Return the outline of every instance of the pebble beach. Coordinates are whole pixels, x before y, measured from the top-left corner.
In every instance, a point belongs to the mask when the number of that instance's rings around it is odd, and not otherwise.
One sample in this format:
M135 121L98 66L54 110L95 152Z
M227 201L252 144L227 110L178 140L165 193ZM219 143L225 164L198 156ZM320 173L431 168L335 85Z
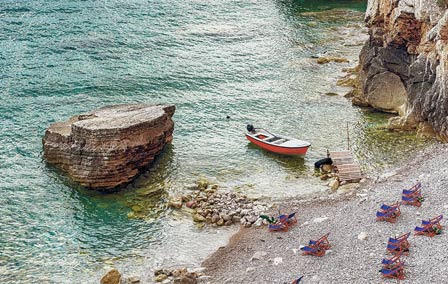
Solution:
M412 231L409 241L411 245L409 256L402 256L401 260L405 262L405 280L401 283L448 283L446 263L448 256L446 245L447 239L446 231L432 238L424 236L413 236L413 229L423 221L448 212L447 189L448 185L448 166L445 162L448 154L448 148L441 144L435 144L418 153L401 166L389 169L377 176L369 177L359 185L343 188L327 197L317 196L305 200L285 200L281 205L298 214L298 223L287 232L269 232L266 226L258 229L252 228L241 228L239 232L233 236L227 246L222 247L202 263L206 269L201 283L219 284L242 283L290 283L300 276L304 276L301 283L395 283L396 280L383 279L380 272L382 259L392 257L386 251L387 239ZM383 203L389 204L400 200L402 189L410 188L417 180L421 182L425 200L420 208L407 205L401 205L401 214L395 223L375 222L375 213ZM302 256L300 246L308 243L309 239L315 239L329 232L332 247L324 257ZM447 224L444 219L441 224Z

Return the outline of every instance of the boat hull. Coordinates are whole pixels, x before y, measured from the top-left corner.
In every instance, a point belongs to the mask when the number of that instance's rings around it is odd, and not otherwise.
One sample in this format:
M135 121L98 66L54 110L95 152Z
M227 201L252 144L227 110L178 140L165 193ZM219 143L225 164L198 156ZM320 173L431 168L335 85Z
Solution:
M305 155L309 147L310 146L298 147L286 147L275 145L261 141L247 134L246 133L246 138L251 142L256 145L268 151L284 155L297 155L301 156Z

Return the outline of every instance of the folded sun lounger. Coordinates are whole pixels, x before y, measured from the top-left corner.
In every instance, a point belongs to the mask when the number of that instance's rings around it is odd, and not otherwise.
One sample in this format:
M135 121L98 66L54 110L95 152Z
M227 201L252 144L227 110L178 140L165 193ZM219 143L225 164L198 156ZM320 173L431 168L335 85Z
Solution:
M423 235L431 237L433 237L436 235L440 234L444 227L439 222L443 219L443 215L440 215L436 217L428 220L422 220L422 227L415 227L414 231L414 235Z
M406 253L409 251L410 244L408 241L408 237L410 236L410 232L409 232L395 238L389 238L388 243L387 250L395 255L399 254Z
M380 209L380 211L377 211L376 216L376 221L385 221L394 223L396 222L396 218L401 215L400 206L401 202L397 202L391 205L383 204Z
M421 206L423 199L423 197L419 196L409 196L403 195L402 198L402 203L405 205L411 205L419 207Z
M321 256L325 255L326 251L326 250L330 249L331 246L328 240L329 233L328 233L316 240L310 240L308 246L305 246L301 249L304 251L301 255L308 255Z
M275 223L269 225L269 231L288 231L289 227L290 227L297 223L296 212L294 212L288 215L283 215L285 214L280 215Z
M403 261L398 263L389 267L391 268L382 268L381 271L383 277L388 278L396 279L400 280L404 280L404 273L403 269L404 265Z
M411 196L416 195L421 195L421 183L419 182L414 185L414 186L409 189L403 189L402 194L405 195Z

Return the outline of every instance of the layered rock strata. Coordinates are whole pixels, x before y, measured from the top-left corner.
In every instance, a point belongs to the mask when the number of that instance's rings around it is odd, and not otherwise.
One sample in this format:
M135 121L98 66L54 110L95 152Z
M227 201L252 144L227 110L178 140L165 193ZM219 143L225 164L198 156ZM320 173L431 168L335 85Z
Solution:
M77 115L66 121L52 124L47 130L43 139L44 157L48 162L64 171L74 181L85 187L109 191L126 184L133 180L141 170L147 168L164 147L166 143L171 142L174 125L172 118L176 108L171 105L156 105L134 104L132 105L119 105L104 107L86 114Z
M364 46L360 55L360 78L362 90L353 100L353 104L369 106L388 112L396 113L401 116L390 120L390 128L417 128L421 131L431 132L443 141L448 141L448 95L447 91L448 77L448 14L447 7L448 1L442 0L369 0L365 20L369 29L369 39Z

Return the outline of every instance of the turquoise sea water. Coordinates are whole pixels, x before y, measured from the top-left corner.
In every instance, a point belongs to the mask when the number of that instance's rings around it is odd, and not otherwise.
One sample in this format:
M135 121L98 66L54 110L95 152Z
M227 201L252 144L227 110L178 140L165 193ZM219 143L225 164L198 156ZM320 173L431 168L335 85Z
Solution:
M275 198L294 196L327 189L318 179L311 177L313 161L324 156L326 149L346 148L346 122L350 127L353 146L368 171L392 164L400 157L419 148L422 142L407 136L375 129L388 117L353 108L349 101L339 96L329 97L324 94L335 89L335 80L342 75L341 68L353 66L362 42L362 12L366 4L362 1L298 1L162 0L98 1L38 0L34 1L2 0L0 7L0 283L95 283L108 268L115 266L127 274L149 279L154 267L173 264L197 264L218 245L223 245L234 229L196 229L186 214L165 209L167 196L185 193L185 185L204 177L226 188L232 188L254 196L260 195ZM43 162L41 139L49 124L104 105L135 102L154 103L171 103L176 105L174 141L157 160L153 169L138 179L123 192L111 195L103 195L81 189ZM248 144L243 135L247 122L281 133L311 141L313 146L305 159L282 157L265 152ZM349 58L351 63L318 65L312 57L318 55L335 55ZM343 9L329 14L309 14L315 11L326 11L333 8ZM152 196L154 189L162 189L160 194Z

